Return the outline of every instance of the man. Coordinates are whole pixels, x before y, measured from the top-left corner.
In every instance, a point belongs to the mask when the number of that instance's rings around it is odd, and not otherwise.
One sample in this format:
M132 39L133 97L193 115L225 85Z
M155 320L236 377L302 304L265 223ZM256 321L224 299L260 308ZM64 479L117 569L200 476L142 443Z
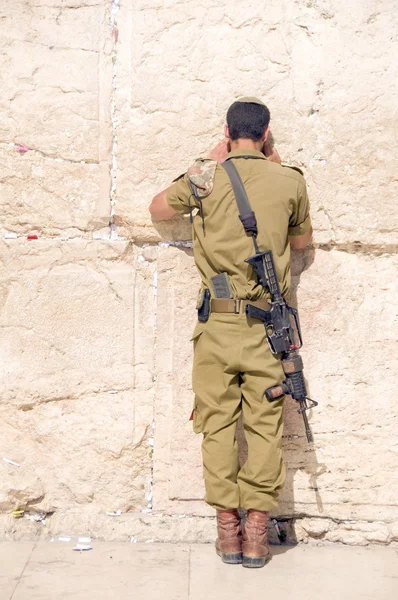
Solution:
M267 342L264 325L261 321L245 316L246 301L267 311L270 299L264 288L259 284L252 268L245 260L254 254L253 241L243 228L230 179L221 164L226 160L232 160L240 175L257 220L258 230L257 243L262 250L272 250L282 294L287 297L290 286L290 247L301 250L310 242L312 232L306 186L303 176L297 169L282 166L277 152L269 142L270 112L263 102L255 98L243 98L232 104L228 111L225 139L214 148L207 160L197 160L187 173L153 199L149 210L154 220L169 219L177 213L186 213L199 209L193 217L193 237L195 261L202 280L202 287L198 305L199 320L193 335L194 348L193 387L195 398L193 423L195 432L203 434L202 450L207 503L217 510L218 536L215 549L225 563L242 563L247 567L262 567L270 558L267 537L268 512L276 507L285 476L282 460L282 425L284 396L270 403L264 395L265 389L282 383L284 375L279 356L271 353ZM235 434L237 421L241 413L248 447L248 459L240 469ZM242 533L238 508L246 509L247 515ZM210 314L206 320L206 295L211 297Z

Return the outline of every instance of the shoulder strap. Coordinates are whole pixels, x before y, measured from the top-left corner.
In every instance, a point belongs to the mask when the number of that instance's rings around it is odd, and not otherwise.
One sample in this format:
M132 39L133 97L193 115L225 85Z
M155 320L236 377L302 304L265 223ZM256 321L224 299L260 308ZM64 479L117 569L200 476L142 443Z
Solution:
M258 232L255 214L252 210L245 188L238 171L230 158L221 164L227 173L230 179L235 197L238 207L240 219L246 232L247 233L253 236L254 241Z
M246 215L252 212L251 206L248 199L247 194L242 181L239 173L233 162L231 160L227 160L220 164L225 170L230 178L234 193L236 201L238 205L239 212L241 216Z

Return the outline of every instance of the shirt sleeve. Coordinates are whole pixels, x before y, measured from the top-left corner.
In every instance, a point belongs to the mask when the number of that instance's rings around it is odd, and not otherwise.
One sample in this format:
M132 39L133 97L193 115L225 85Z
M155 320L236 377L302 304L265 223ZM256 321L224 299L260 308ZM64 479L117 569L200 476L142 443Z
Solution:
M186 174L179 177L177 181L174 182L167 192L166 198L169 205L171 207L179 214L188 214L193 208L198 207L198 203L188 182L187 176Z
M294 209L289 221L288 236L296 236L304 234L311 230L310 206L305 182L303 178L298 185L297 201L294 204Z

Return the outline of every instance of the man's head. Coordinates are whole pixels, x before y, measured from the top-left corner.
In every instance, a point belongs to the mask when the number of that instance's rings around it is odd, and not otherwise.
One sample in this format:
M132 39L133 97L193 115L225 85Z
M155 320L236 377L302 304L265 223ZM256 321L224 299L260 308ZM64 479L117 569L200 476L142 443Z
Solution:
M228 110L227 115L227 123L225 131L225 135L232 142L239 140L250 140L257 145L264 142L267 138L269 130L270 112L266 105L262 101L252 97L244 97L233 103Z

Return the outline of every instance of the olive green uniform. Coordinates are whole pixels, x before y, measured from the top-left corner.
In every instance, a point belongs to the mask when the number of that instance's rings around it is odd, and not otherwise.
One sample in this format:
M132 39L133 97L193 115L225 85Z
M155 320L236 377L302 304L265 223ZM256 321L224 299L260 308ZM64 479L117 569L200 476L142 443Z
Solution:
M275 507L285 479L281 448L283 409L283 398L269 403L264 394L266 388L282 383L284 375L280 360L270 352L263 323L247 317L242 307L237 302L237 314L212 312L207 323L198 322L193 335L194 345L193 387L195 395L194 430L204 436L202 446L207 503L219 510L236 508L268 510ZM194 196L186 174L176 181L167 193L167 202L179 213L188 213L192 207L200 208L193 218L193 237L195 261L202 280L202 286L209 289L214 299L215 293L211 278L220 273L227 273L232 298L253 300L269 299L263 287L258 283L252 267L244 261L255 253L252 238L246 234L243 227L229 177L220 164L216 166L211 194L200 200ZM229 155L238 170L257 220L258 230L257 240L261 250L272 250L282 294L287 297L290 287L290 256L289 235L302 235L310 230L309 202L303 176L296 170L268 161L262 153L254 150L234 150ZM248 447L248 460L240 470L235 435L237 421L241 413Z

